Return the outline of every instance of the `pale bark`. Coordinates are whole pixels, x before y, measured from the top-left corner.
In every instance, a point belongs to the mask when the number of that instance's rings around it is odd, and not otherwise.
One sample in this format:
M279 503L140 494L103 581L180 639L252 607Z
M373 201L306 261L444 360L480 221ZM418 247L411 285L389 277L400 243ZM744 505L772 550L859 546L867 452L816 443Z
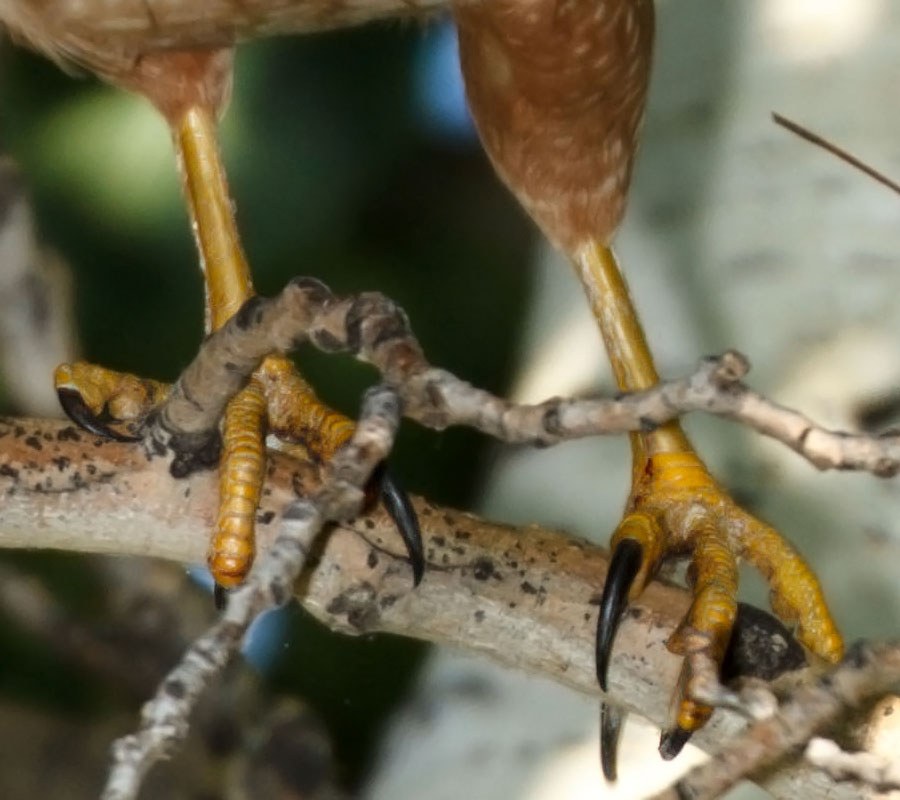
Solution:
M321 537L315 566L307 570L297 588L297 599L311 613L336 630L351 634L392 632L481 653L504 665L542 674L589 695L598 695L593 660L595 609L591 604L606 577L607 551L561 533L538 527L513 528L417 500L428 564L424 582L414 591L402 544L390 520L380 511L333 528ZM140 446L103 441L61 422L10 420L0 426L0 546L145 556L187 563L203 562L217 499L215 472L201 472L177 481L169 475L167 459L148 457ZM682 589L655 581L622 623L610 670L611 698L662 725L681 661L667 651L665 641L689 606L688 594ZM264 551L279 528L280 512L293 498L319 487L315 469L273 453L258 527L259 545ZM860 797L856 787L838 784L803 763L792 763L764 782L777 796ZM695 741L710 750L735 734L745 723L732 713L720 710Z

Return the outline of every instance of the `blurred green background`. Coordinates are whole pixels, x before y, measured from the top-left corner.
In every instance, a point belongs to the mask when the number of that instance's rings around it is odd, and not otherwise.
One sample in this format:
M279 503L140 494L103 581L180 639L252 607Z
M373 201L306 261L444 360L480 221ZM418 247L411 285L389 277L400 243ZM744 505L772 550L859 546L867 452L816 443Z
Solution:
M440 108L458 103L458 86L439 77L452 55L446 27L375 25L364 29L249 44L238 51L234 97L222 127L222 144L245 246L260 293L275 293L293 275L314 275L341 293L380 289L405 307L431 361L495 392L503 392L511 373L521 315L530 287L528 254L535 233L494 177L471 132L462 121L442 118ZM27 178L42 242L58 250L71 265L76 291L77 327L83 359L170 381L194 354L202 333L202 286L164 124L147 103L76 72L66 75L54 65L4 42L0 48L0 147L18 162ZM419 644L385 637L358 640L332 634L294 609L267 676L273 688L299 694L321 713L331 733L346 786L353 787L363 778L384 719L407 689L424 652ZM408 489L450 506L468 507L479 493L487 442L467 431L431 433L407 423L392 464ZM96 712L98 688L87 682L53 680L54 657L18 633L13 622L0 632L0 691L73 714ZM303 352L298 359L323 398L350 414L373 373L351 361ZM66 606L87 609L102 587L83 577L79 558L30 556L16 559L22 568L45 575L49 586L68 586Z

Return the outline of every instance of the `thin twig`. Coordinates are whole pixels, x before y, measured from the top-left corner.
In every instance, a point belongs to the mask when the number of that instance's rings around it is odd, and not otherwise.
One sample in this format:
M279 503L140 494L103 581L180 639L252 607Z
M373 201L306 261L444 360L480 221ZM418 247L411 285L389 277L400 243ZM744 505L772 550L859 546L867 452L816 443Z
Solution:
M879 792L900 791L900 760L896 753L893 759L863 751L853 752L844 751L832 740L814 736L808 743L804 753L806 760L814 766L825 771L836 781L856 781L870 785Z
M882 173L839 146L810 130L774 111L772 117L774 122L811 143L818 146L852 166L896 193L900 195L900 184L892 180Z
M363 404L361 419L350 442L330 463L327 478L320 491L310 499L296 499L284 512L281 519L281 529L272 546L256 564L247 580L232 596L222 617L191 645L179 664L166 676L153 698L143 707L140 730L113 743L113 761L102 800L127 800L136 797L147 770L157 761L167 756L187 735L190 715L200 696L236 654L251 622L265 609L285 604L293 595L293 585L305 562L313 539L327 521L345 519L357 512L363 501L362 487L375 467L390 451L400 418L396 397L389 389L379 387L368 392Z
M860 708L866 701L887 693L900 682L900 642L855 644L839 665L817 681L799 688L774 716L751 726L748 730L733 739L708 762L692 770L672 787L656 796L655 800L711 800L720 796L744 777L751 776L776 763L809 741L812 736L826 727L848 709Z
M801 413L769 401L740 382L750 368L746 357L733 351L702 361L693 375L616 399L574 400L557 397L535 405L518 405L492 395L427 362L402 310L382 294L370 293L338 299L324 285L312 279L295 279L275 299L254 298L222 329L207 340L159 413L151 436L179 450L203 445L216 429L225 401L244 382L266 352L292 350L306 341L327 352L350 352L375 366L402 398L404 414L433 429L464 424L507 442L547 446L569 439L636 430L647 430L689 412L701 411L737 421L792 448L818 468L867 471L881 477L893 477L900 469L900 433L873 436L826 430Z

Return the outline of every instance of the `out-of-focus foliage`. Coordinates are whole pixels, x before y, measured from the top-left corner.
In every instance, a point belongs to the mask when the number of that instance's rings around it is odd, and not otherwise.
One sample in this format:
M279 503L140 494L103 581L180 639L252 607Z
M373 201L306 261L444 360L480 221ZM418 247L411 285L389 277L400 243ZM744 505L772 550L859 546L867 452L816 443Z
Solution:
M223 146L245 246L260 293L274 293L294 274L315 275L340 292L381 289L405 306L432 361L492 390L502 391L509 376L521 309L529 288L527 251L533 238L530 226L498 183L475 142L437 136L413 98L420 56L431 40L428 33L410 26L377 26L362 30L250 44L239 51L234 98L223 124ZM146 103L80 74L66 75L53 65L3 42L0 52L0 147L19 162L28 180L42 239L62 253L74 272L79 335L86 360L163 379L173 379L191 357L202 334L202 286L164 125ZM421 651L416 644L395 640L356 641L328 633L296 611L271 675L274 687L300 693L327 718L346 779L352 784L362 774L383 717L404 691ZM411 491L464 507L478 492L485 442L467 432L428 433L409 424L401 436L394 467ZM302 353L298 359L323 396L349 414L373 373L349 360ZM11 679L26 653L8 631L0 635L0 686L13 693L20 682ZM59 563L30 557L27 567L61 580ZM44 701L52 707L57 690L48 685ZM66 568L77 574L81 559L66 559ZM67 693L78 694L78 682L66 681ZM41 659L28 647L28 663Z

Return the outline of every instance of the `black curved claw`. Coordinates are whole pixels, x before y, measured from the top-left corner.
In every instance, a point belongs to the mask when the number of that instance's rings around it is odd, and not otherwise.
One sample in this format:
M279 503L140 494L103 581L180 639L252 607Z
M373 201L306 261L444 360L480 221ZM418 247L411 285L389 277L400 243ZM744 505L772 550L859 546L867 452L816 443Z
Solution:
M133 442L140 441L141 437L123 434L111 428L87 406L79 392L68 388L58 388L57 393L60 404L65 414L78 426L100 437L121 442Z
M679 726L673 728L662 732L660 737L659 752L661 757L667 761L674 759L681 751L693 733Z
M214 584L213 593L214 605L217 611L223 611L227 604L228 590L220 584L216 583Z
M596 664L597 678L602 691L607 692L607 674L612 645L621 616L626 604L629 591L640 568L643 554L643 549L640 543L633 539L625 538L618 543L613 553L601 599L598 619L596 643Z
M602 701L600 707L600 756L603 775L607 781L614 782L617 778L617 752L620 733L626 714L622 709Z
M407 493L397 482L386 466L386 462L381 462L373 477L376 482L381 500L386 510L394 522L405 544L413 573L414 586L418 586L424 574L425 564L424 550L418 518Z

